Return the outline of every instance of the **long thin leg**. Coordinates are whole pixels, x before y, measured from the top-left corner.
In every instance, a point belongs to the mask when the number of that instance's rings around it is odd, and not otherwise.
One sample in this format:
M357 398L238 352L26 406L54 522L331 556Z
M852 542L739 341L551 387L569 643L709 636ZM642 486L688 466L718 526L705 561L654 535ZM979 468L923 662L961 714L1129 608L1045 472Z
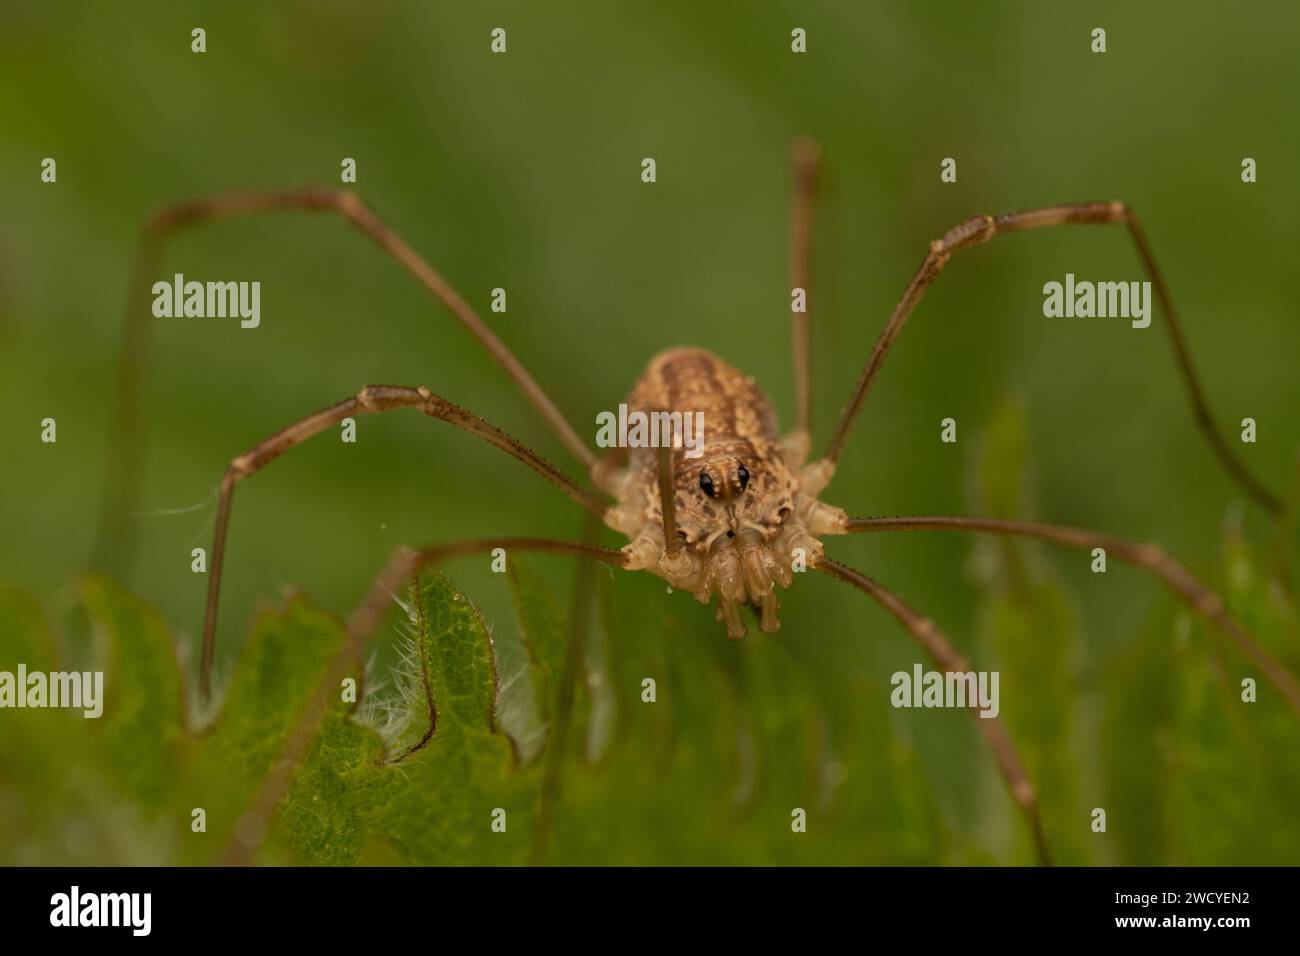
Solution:
M575 572L570 601L570 626L559 691L551 721L542 785L539 796L536 832L529 860L531 866L544 865L560 801L564 763L569 750L568 739L573 723L576 694L580 672L585 661L587 636L591 625L590 618L598 612L593 598L595 567L592 561L579 561ZM600 522L588 519L584 537L594 536L600 532Z
M826 458L835 463L842 452L849 431L895 339L923 295L955 252L986 242L996 236L1038 228L1069 224L1126 224L1165 316L1171 344L1198 425L1230 475L1265 508L1275 513L1281 510L1281 500L1249 472L1231 449L1214 420L1196 374L1169 291L1138 220L1123 202L1091 202L1067 204L995 216L981 215L960 224L931 244L926 256L893 311L877 341L847 403L827 449Z
M130 514L135 511L143 449L138 425L141 385L152 323L149 301L150 284L156 281L162 243L175 230L203 223L281 211L337 214L365 234L394 259L450 311L506 371L572 454L589 470L596 459L548 395L501 340L447 282L394 231L353 193L316 186L286 190L223 193L166 206L150 216L141 233L124 322L123 348L118 371L108 470L97 546L99 561L124 563L130 550Z
M866 575L823 556L817 559L814 567L830 576L860 589L880 604L906 628L911 635L946 673L965 673L971 670L969 664L930 620L917 612L899 597ZM1022 812L1031 832L1038 860L1043 865L1051 865L1034 788L1029 779L1014 743L1000 717L986 718L973 703L970 711L993 754L1000 773L1012 797Z
M658 450L657 463L657 484L660 497L665 549L669 556L675 558L682 549L682 543L678 535L678 529L675 512L675 491L673 486L672 449L664 445Z
M1103 548L1106 553L1155 574L1192 610L1228 635L1286 699L1293 709L1300 714L1300 683L1285 665L1257 643L1228 613L1220 596L1154 544L1139 544L1088 530L1033 522L959 516L906 516L883 518L851 518L847 527L848 533L908 530L952 530L1032 537L1079 549Z
M463 409L421 387L389 386L366 386L357 394L290 425L233 460L223 475L211 558L212 562L206 604L200 673L200 689L204 700L209 696L220 588L231 505L236 482L256 473L288 449L355 414L376 413L403 408L415 408L474 434L511 455L553 483L578 503L598 517L605 512L601 502L516 439Z
M622 552L582 543L531 537L495 537L454 542L415 550L400 547L394 552L368 591L347 620L347 639L286 743L282 753L256 794L252 806L236 827L235 836L223 862L229 865L246 865L266 834L275 810L288 794L294 771L305 756L317 726L331 701L336 699L341 680L361 666L367 646L391 604L393 593L421 570L460 556L489 552L498 547L511 551L528 551L577 556L621 568L627 561Z
M790 217L790 272L793 287L805 290L805 312L792 312L792 353L796 406L794 427L806 433L810 430L811 389L810 324L811 293L810 288L814 205L822 151L815 141L807 137L799 137L794 141L791 152L792 187Z

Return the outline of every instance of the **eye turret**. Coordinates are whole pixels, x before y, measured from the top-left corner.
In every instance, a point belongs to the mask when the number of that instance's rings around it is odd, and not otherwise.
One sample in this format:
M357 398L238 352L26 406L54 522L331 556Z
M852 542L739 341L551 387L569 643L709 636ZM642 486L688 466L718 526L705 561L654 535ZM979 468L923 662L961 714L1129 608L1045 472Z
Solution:
M749 471L744 464L736 461L735 483L725 479L720 483L707 468L701 470L698 478L699 486L708 497L716 499L722 497L728 497L745 491L749 483L751 476Z

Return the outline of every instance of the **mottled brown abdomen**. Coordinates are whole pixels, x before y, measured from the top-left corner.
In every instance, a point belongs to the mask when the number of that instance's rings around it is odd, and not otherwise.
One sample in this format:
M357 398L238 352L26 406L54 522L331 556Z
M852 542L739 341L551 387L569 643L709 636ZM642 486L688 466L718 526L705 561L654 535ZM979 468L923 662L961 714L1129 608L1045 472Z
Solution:
M777 427L775 412L763 391L738 369L708 351L691 347L678 347L661 352L652 358L628 399L629 410L650 412L657 410L686 413L702 412L704 416L704 459L718 454L741 454L764 450L776 439ZM678 465L684 456L679 451L674 457Z

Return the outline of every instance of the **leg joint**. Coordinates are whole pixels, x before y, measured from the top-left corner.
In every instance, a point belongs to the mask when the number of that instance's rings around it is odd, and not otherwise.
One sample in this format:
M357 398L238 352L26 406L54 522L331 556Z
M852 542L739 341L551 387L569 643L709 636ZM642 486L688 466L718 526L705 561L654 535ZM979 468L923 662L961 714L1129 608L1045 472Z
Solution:
M420 409L433 417L445 420L452 420L453 410L462 412L461 420L465 421L465 416L472 420L473 416L460 410L445 399L437 395L425 386L421 385L416 390L421 402Z
M343 212L350 215L360 214L365 208L364 204L358 195L350 190L333 192L334 203Z
M937 245L940 251L948 254L989 240L998 232L994 218L988 215L980 215L971 218L948 231L943 238L932 244L932 251Z
M235 480L239 480L247 477L257 471L257 459L255 453L249 452L237 457L230 462L226 474Z

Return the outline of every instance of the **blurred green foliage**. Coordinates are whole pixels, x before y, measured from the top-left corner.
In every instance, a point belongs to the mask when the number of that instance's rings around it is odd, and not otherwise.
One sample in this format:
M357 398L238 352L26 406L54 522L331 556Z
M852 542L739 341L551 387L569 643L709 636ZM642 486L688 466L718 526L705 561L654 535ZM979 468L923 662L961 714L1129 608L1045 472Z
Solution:
M698 636L683 640L666 613L629 629L606 662L592 650L598 634L622 612L605 603L567 636L543 578L514 558L509 588L521 623L491 634L479 610L440 575L430 575L405 598L399 664L382 679L369 667L360 707L337 689L255 860L318 863L859 863L1024 862L1032 857L1027 834L985 766L969 780L982 794L979 810L966 825L946 820L917 755L895 726L879 689L855 686L853 707L832 718L806 675L776 641L746 641L737 656ZM212 727L187 732L181 666L157 613L99 577L77 589L91 641L81 661L66 660L35 602L15 589L0 591L0 665L23 659L31 668L105 665L110 694L99 721L66 711L10 711L0 751L2 863L208 863L222 860L284 750L345 636L337 620L299 598L261 616L230 677ZM1092 749L1074 719L1087 695L1068 675L1070 600L1045 570L1035 585L1011 578L992 587L983 616L1001 671L1006 720L1038 789L1049 845L1059 863L1287 863L1300 847L1294 808L1300 781L1292 755L1300 741L1300 722L1266 685L1257 704L1241 701L1234 665L1212 634L1199 634L1182 611L1163 607L1111 680ZM569 678L589 688L610 684L612 708L563 693ZM1093 803L1108 809L1107 833L1089 831ZM610 724L604 751L589 748L594 723ZM796 807L807 813L807 833L790 828ZM505 681L500 661L508 655L520 663ZM987 833L1001 833L1002 852L984 845ZM656 674L653 701L645 693L644 674ZM955 732L964 715L947 711L943 718ZM193 831L194 808L203 808L205 828ZM1233 561L1254 560L1234 541Z
M232 525L218 663L232 676L221 721L195 737L185 704L206 579L190 572L190 548L209 545L213 488L229 459L276 429L373 381L428 385L578 471L494 363L388 260L337 220L290 215L222 224L182 235L164 252L163 274L263 282L263 323L252 332L221 321L158 322L146 386L147 457L137 560L118 577L67 588L87 567L97 515L122 309L138 227L156 204L220 190L336 182L342 156L358 159L358 191L477 307L585 434L597 411L616 407L651 353L677 343L710 347L757 378L789 421L786 149L796 133L816 135L827 155L813 283L814 437L822 442L880 327L931 238L971 215L1073 199L1122 198L1139 211L1181 309L1195 360L1223 424L1254 416L1261 439L1241 452L1273 488L1294 482L1297 327L1292 273L1300 24L1291 2L1258 3L1242 16L1207 2L1059 6L1009 2L950 9L905 3L725 5L342 2L242 5L150 0L122 10L60 1L0 6L0 529L0 579L19 582L0 603L0 665L97 661L108 670L109 708L99 722L47 711L0 711L0 830L6 862L211 861L339 638L338 624L393 547L490 533L581 534L572 505L490 447L414 415L362 419L356 446L321 436L240 488ZM911 642L860 595L811 575L783 597L783 631L727 644L706 609L648 579L598 572L547 859L557 862L1028 862L1028 840L967 717L888 708L888 676L920 659ZM1250 631L1295 668L1300 641L1286 576L1298 550L1294 523L1279 533L1224 476L1196 430L1159 326L1043 319L1040 287L1070 271L1084 278L1139 278L1136 259L1118 229L1066 229L1003 239L955 258L891 353L827 496L854 514L984 512L1052 520L1160 543L1219 586ZM830 552L893 587L942 625L976 666L1002 668L1005 717L1040 788L1049 841L1065 862L1291 862L1298 860L1296 721L1261 684L1259 704L1239 702L1243 660L1139 573L1032 546L917 533L830 542ZM494 633L502 696L485 716L486 682L451 690L468 748L447 759L511 809L511 830L486 850L528 860L571 622L569 562L513 566L511 582L470 560L449 570L479 610L457 633ZM268 859L482 860L483 844L454 844L431 819L483 821L482 811L431 780L436 741L393 768L377 769L382 739L333 714L275 833ZM187 808L204 805L213 819L206 844L190 835ZM1106 838L1086 829L1092 806L1109 808ZM809 833L791 838L790 807L809 809ZM393 641L381 641L376 674L399 665ZM493 26L509 29L509 54L487 52ZM791 26L808 29L809 54L789 54ZM486 312L495 286L509 289L509 313ZM958 419L959 443L938 442L940 418ZM1087 51L1093 26L1108 28L1108 53ZM958 183L939 183L939 160L958 158ZM1258 159L1259 183L1239 182L1242 157ZM659 680L659 703L639 704L645 676ZM58 158L58 184L39 182L44 156ZM44 417L58 419L58 444L38 441ZM645 155L657 157L658 183L638 181ZM208 30L208 53L188 50L195 25Z

